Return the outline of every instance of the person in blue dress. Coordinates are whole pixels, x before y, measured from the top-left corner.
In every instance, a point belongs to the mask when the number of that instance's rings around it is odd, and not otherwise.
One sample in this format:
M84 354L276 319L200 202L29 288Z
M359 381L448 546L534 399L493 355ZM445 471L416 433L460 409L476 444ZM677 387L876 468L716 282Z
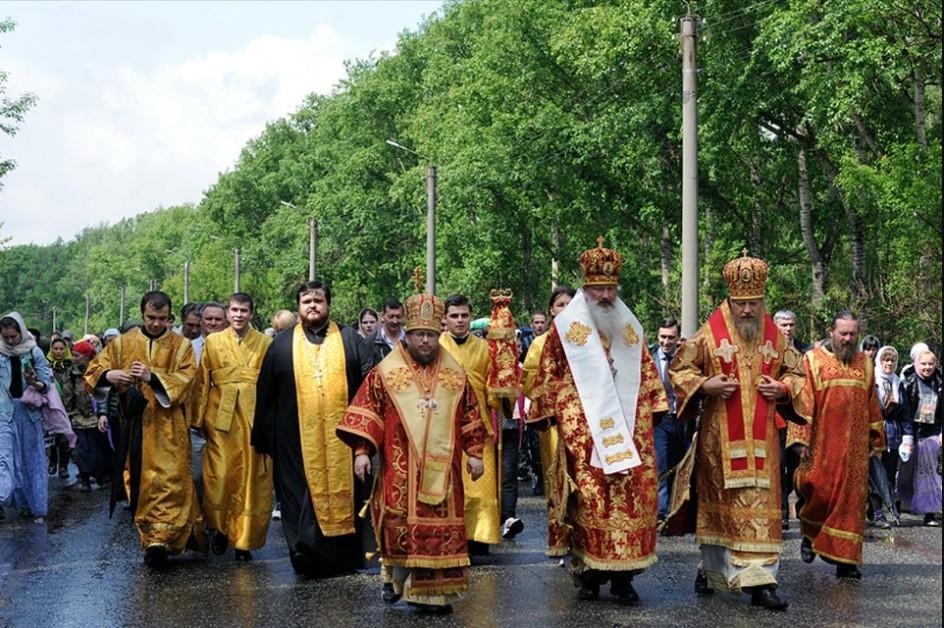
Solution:
M4 508L10 506L24 516L42 524L48 508L48 481L44 443L42 413L39 407L33 408L23 403L23 394L31 388L41 395L53 385L52 371L46 358L27 328L20 314L13 312L0 318L0 409L0 517L5 517Z

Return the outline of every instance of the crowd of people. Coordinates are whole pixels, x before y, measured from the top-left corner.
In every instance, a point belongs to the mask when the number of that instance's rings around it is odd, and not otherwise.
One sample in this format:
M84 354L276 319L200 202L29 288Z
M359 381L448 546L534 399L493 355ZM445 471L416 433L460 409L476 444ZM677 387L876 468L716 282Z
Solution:
M348 573L365 566L365 556L380 555L383 602L405 601L423 613L448 613L454 598L468 587L470 558L522 532L524 524L516 512L520 480L530 479L533 492L546 500L548 555L568 556L579 600L597 600L604 584L621 605L640 602L632 581L657 560L657 536L694 532L702 554L693 589L703 596L719 590L749 593L752 605L776 611L788 606L776 583L784 533L792 520L791 493L802 534L801 560L834 563L838 578L859 578L866 516L879 528L900 524L903 510L922 515L925 526L941 525L941 368L927 344L916 344L900 372L898 351L869 335L859 344L859 321L849 310L835 313L827 338L810 347L797 338L797 316L786 308L768 316L765 298L768 264L745 254L723 267L729 295L688 340L672 315L657 322L650 347L642 324L617 292L622 257L601 242L581 255L582 288L556 287L545 311L534 311L519 329L503 327L501 296L493 297L492 318L477 330L469 297L416 294L362 310L349 327L331 318L331 287L313 280L298 288L295 309L276 311L264 333L252 327L258 316L251 295L237 291L224 302L186 303L175 328L171 299L160 290L140 298L141 319L76 341L70 331L52 335L47 347L16 311L0 319L0 518L16 514L41 523L48 510L50 475L68 480L74 464L77 491L110 488L110 511L124 501L139 534L146 564L158 568L186 550L247 560L266 543L270 521L279 519L294 570L309 578Z

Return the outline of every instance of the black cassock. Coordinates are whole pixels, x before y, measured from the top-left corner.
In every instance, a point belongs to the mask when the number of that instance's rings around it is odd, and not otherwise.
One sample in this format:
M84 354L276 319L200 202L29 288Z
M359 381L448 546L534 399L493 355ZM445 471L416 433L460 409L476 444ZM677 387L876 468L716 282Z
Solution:
M325 576L352 571L364 566L364 553L372 550L375 543L368 521L355 516L355 534L325 538L318 524L304 470L298 421L298 410L293 363L293 328L278 335L271 344L264 358L257 384L257 395L251 443L257 452L271 456L274 463L274 485L281 508L281 519L293 566L298 571L315 576ZM348 402L354 397L362 381L373 366L372 352L354 329L340 326L345 356ZM371 481L361 482L354 478L355 503L353 511L357 514L370 492ZM329 325L318 331L305 330L307 340L319 345L323 344Z

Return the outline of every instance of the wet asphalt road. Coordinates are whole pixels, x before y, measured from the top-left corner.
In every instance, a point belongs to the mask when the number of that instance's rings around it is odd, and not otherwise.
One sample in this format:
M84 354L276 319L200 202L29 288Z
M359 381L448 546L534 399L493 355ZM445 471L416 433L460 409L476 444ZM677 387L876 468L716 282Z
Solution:
M749 607L747 596L720 594L698 599L691 590L699 554L692 538L660 538L659 563L634 581L643 603L635 608L620 607L601 590L601 602L578 602L566 570L543 554L545 539L543 499L532 497L523 483L519 512L527 528L514 542L505 542L473 566L471 590L448 617L417 616L401 603L388 607L382 603L376 571L320 581L299 579L292 570L278 523L271 525L268 544L251 563L235 563L231 554L204 559L191 555L175 560L165 571L155 572L145 567L129 513L120 510L108 520L106 490L83 494L52 479L50 513L44 525L17 519L0 524L0 626L315 626L444 626L549 628L553 627L682 626L744 627L771 626L835 626L926 627L942 625L942 529L922 527L919 518L905 515L905 527L887 532L868 528L862 582L836 581L833 567L819 561L809 566L799 560L799 535L795 521L787 536L780 574L781 590L792 604L786 613L776 614Z

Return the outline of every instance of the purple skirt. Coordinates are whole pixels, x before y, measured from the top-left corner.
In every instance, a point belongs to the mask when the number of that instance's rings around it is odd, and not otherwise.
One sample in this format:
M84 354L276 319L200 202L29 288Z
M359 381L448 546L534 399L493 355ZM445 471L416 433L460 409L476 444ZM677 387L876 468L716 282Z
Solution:
M917 440L913 480L913 493L910 500L911 510L915 514L938 513L942 511L942 478L937 469L940 446L933 437Z

